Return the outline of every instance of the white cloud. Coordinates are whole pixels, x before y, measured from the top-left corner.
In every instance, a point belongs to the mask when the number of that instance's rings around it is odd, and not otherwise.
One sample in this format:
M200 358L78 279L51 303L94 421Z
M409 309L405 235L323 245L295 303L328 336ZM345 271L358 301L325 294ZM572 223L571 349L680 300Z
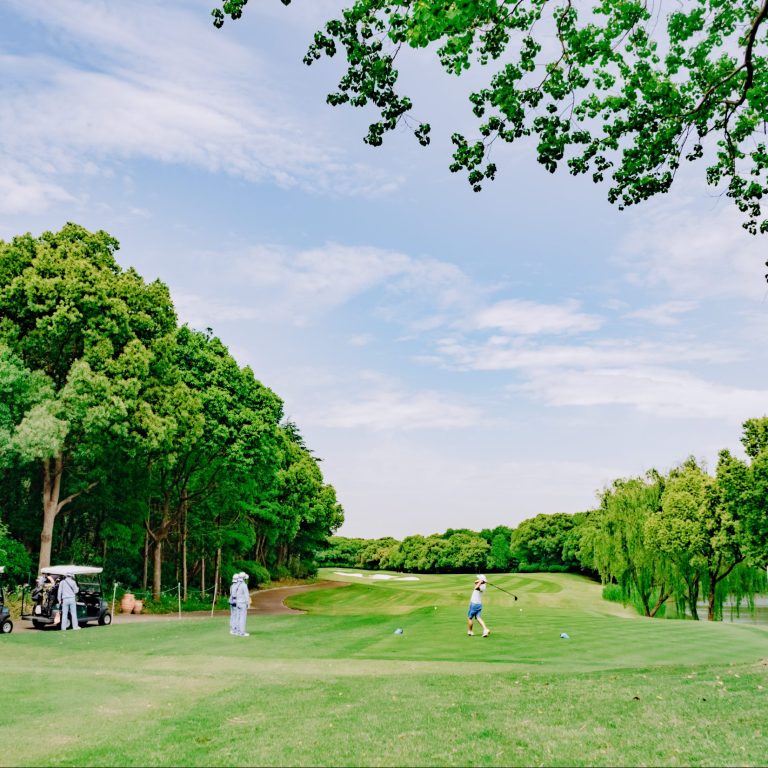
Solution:
M438 342L438 351L445 363L463 370L526 370L606 367L689 363L694 362L728 362L743 356L738 350L702 343L673 344L650 341L634 341L627 339L616 339L578 345L541 345L524 343L501 336L494 336L480 344L454 338L444 338Z
M309 421L321 426L344 429L361 428L377 431L386 430L447 429L473 427L481 421L482 415L479 409L453 400L441 393L429 391L421 392L381 391L350 402L339 403L330 406L326 412Z
M686 418L722 420L738 425L747 418L765 412L768 405L768 389L752 389L713 383L687 373L671 369L636 367L611 369L539 371L533 373L521 389L550 405L563 406L591 406L620 405L629 406L642 412L673 419Z
M301 250L265 245L234 253L200 253L195 255L196 263L213 265L206 295L180 288L173 293L181 318L196 327L215 325L216 321L247 320L278 320L300 326L373 290L379 290L371 300L370 311L392 321L418 327L424 313L436 308L453 312L440 317L439 325L454 318L462 302L470 301L477 290L460 269L451 264L433 259L417 259L400 252L367 246L351 246L329 243L319 247ZM238 285L248 301L217 298L217 293L232 295L232 285ZM368 335L361 333L353 337L358 344ZM406 316L415 312L417 318L411 323Z
M361 371L355 377L326 390L302 420L314 425L339 429L365 429L375 431L396 431L426 429L450 429L476 426L483 418L483 410L455 396L432 390L414 390L406 388L394 378L372 371ZM343 395L339 395L340 387Z
M217 301L202 297L196 294L173 290L172 295L173 300L180 322L196 329L215 328L219 323L226 322L253 320L259 317L259 310L253 307L243 306L224 301Z
M50 181L45 180L22 164L7 160L4 164L4 169L0 173L0 214L7 215L17 215L27 211L44 210L51 202L73 202L75 197L59 185Z
M671 295L689 299L740 298L762 300L766 290L763 278L765 255L765 237L751 236L741 228L741 216L729 200L707 213L698 212L687 198L677 202L665 196L665 200L645 203L643 213L625 241L620 253L628 281L636 285L669 291Z
M516 299L501 301L483 309L476 313L471 324L478 329L499 329L509 333L523 335L554 334L572 334L597 330L603 324L603 320L597 316L585 314L578 311L578 302L570 300L558 305L537 303L532 301Z
M194 11L177 2L169 7L152 3L111 4L56 0L37 6L13 0L14 11L48 27L67 50L68 60L38 53L0 56L4 77L0 85L0 161L6 166L9 157L23 158L23 174L34 179L38 196L18 196L16 206L34 210L43 195L47 204L57 202L56 189L66 185L66 176L80 171L85 166L138 158L188 165L247 179L327 194L377 196L391 193L402 181L390 173L349 162L316 125L310 128L271 87L269 70L254 52L233 42L230 35L217 34L204 3ZM79 57L73 57L71 47L78 49ZM12 177L19 184L19 172Z
M674 325L679 323L679 315L687 313L691 311L696 307L696 303L689 301L671 301L640 309L626 314L625 317L632 319L642 320L658 326L667 326Z

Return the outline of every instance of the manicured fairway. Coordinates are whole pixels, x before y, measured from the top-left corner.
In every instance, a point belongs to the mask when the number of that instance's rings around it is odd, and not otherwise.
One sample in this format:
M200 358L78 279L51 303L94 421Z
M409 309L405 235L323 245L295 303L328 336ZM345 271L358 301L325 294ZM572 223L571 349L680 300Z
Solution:
M21 632L0 639L3 685L0 691L0 765L765 765L768 754L768 630L761 626L646 620L601 599L599 585L568 575L510 575L492 579L520 596L518 601L489 589L484 616L493 630L490 638L467 637L464 617L472 576L436 576L407 581L335 576L331 570L326 576L356 582L347 588L307 593L291 598L291 605L310 611L307 615L249 617L250 638L229 637L226 619L191 619L89 628L79 633Z

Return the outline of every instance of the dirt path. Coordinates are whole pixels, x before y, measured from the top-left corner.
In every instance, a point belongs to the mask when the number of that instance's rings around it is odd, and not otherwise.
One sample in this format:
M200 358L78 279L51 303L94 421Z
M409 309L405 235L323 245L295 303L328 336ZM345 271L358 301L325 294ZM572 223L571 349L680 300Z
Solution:
M249 616L254 615L266 616L271 615L301 614L305 611L295 610L287 607L283 602L290 596L304 592L347 586L345 582L324 581L310 584L251 591L252 604L248 611ZM179 620L179 613L163 614L141 614L140 615L115 613L114 624L127 624L144 621L171 620ZM212 616L210 611L190 611L181 613L181 619L203 618ZM229 616L229 610L216 610L213 616Z
M294 614L301 614L306 612L288 608L283 602L290 596L304 592L347 586L345 582L327 581L310 584L260 590L251 591L252 604L248 611L249 616L255 615L260 616ZM179 613L161 614L124 614L117 612L113 618L113 624L128 624L152 621L160 621L179 620ZM189 619L211 617L211 611L190 611L181 613L181 619ZM34 628L30 622L24 621L14 621L14 631ZM216 610L213 615L218 617L229 616L229 610Z

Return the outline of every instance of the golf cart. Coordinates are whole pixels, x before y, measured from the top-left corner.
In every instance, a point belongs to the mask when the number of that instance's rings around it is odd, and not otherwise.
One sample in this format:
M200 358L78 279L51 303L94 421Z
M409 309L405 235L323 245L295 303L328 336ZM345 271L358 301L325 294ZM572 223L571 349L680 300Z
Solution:
M10 610L5 605L5 599L2 581L2 575L5 569L5 566L0 566L0 634L8 634L12 632L13 628L13 623L10 616Z
M79 588L76 600L76 609L79 626L83 626L92 621L96 621L101 625L111 625L112 618L108 603L102 598L101 567L95 567L71 565L61 565L42 568L41 573L26 605L26 589L22 597L22 619L31 621L34 627L41 629L54 625L59 625L60 617L60 607L57 596L59 582L69 573L73 576Z

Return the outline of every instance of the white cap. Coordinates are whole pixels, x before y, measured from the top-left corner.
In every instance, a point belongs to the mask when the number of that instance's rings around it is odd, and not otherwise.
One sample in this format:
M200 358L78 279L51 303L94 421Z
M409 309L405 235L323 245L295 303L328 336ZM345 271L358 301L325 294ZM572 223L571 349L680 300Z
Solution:
M477 576L477 580L487 583L487 579L486 579L485 575L480 574L478 575Z
M243 572L242 571L241 575L244 580L248 580L249 579L249 575L247 573Z

